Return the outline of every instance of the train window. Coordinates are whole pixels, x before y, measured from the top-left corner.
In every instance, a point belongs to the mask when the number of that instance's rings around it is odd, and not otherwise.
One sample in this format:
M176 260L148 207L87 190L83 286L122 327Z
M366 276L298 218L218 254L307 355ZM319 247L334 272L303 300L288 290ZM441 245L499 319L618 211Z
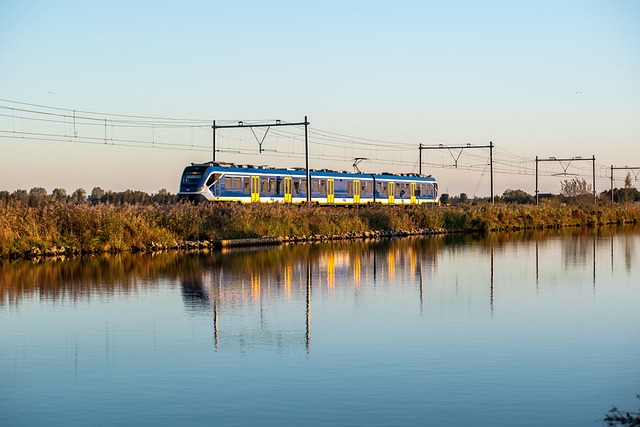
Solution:
M401 183L400 186L400 188L396 190L398 196L402 197L407 196L408 190L408 184L406 183Z
M300 193L300 181L298 180L294 180L293 183L293 194L299 195Z
M273 194L275 191L275 179L273 178L269 178L268 181L268 192L269 194Z
M182 184L187 185L197 185L201 178L202 178L202 174L198 172L185 172L183 178Z
M363 189L363 195L365 194L372 193L372 186L373 188L372 182L367 182L366 185L366 190L364 186Z
M347 194L349 195L353 195L353 181L348 181L347 184Z
M323 195L325 195L327 191L326 184L326 180L320 180L320 193Z
M225 188L228 190L232 189L232 178L230 177L225 177Z
M319 180L314 180L316 179L312 180L312 192L318 192L319 190Z
M307 188L307 181L303 179L303 180L300 181L300 191L302 194L306 194Z
M185 168L182 178L182 185L189 186L195 186L199 184L207 167L199 166L190 166Z
M277 178L276 181L276 188L275 190L276 194L282 194L282 180L281 178Z
M248 194L250 191L250 179L249 177L245 177L244 179L243 177L243 191Z
M242 189L242 178L238 177L235 177L234 180L234 184L233 186L234 190L238 190Z
M260 193L265 194L269 193L268 192L268 179L266 178L261 178L261 189Z

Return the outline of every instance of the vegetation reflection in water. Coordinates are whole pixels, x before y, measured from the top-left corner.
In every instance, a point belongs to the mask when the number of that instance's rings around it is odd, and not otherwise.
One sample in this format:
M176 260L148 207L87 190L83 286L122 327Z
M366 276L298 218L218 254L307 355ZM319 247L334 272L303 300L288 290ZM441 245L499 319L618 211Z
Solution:
M466 249L470 243L488 255L488 264L476 273L486 276L490 310L494 310L494 256L519 245L535 245L535 256L529 263L535 265L536 284L545 270L545 249L557 239L562 243L560 258L564 266L593 264L592 283L597 282L596 250L611 250L611 269L615 258L623 257L625 267L628 271L636 254L630 239L620 248L614 250L614 236L632 232L639 227L618 227L565 229L552 231L529 231L514 233L494 233L484 237L458 234L441 236L314 244L300 244L266 248L244 248L209 251L90 256L39 261L0 261L0 307L18 305L23 298L38 298L51 301L78 301L143 290L160 279L179 284L186 310L195 314L201 313L214 316L216 344L219 344L219 317L251 304L260 306L262 310L274 301L295 297L306 302L306 321L303 340L309 345L310 336L309 311L312 290L351 287L357 290L363 282L374 284L383 275L386 282L417 285L420 304L424 303L423 274L434 275L438 268L438 257ZM605 248L607 238L611 247ZM254 335L253 340L264 340Z
M613 237L640 228L632 226L617 227L564 229L560 230L495 233L485 236L454 234L454 235L314 244L299 244L274 247L238 248L208 251L174 252L160 252L149 254L94 255L33 261L0 261L0 305L17 304L23 296L36 294L43 299L63 299L79 300L94 295L106 295L140 289L141 284L160 278L173 279L182 283L185 295L191 295L184 302L193 301L192 309L202 304L210 305L211 300L228 298L217 286L229 286L237 288L225 290L239 298L272 297L280 292L292 292L291 286L305 287L307 266L311 268L318 282L329 286L344 285L351 279L356 287L364 276L375 276L381 271L390 276L420 274L420 264L427 262L430 268L436 268L438 251L454 251L472 242L487 252L504 250L511 243L527 244L534 241L537 255L544 245L559 237L572 237L562 241L562 258L565 263L584 263L591 259L597 241L610 237L612 261L614 256ZM624 258L626 268L630 269L635 249L628 241L615 256Z

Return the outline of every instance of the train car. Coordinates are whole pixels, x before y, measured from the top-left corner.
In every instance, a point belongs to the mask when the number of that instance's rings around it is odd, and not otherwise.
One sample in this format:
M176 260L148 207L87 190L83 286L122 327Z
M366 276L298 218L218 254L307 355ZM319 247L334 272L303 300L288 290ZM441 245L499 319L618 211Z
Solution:
M187 166L182 175L178 197L182 200L221 202L225 201L247 203L302 203L307 201L307 179L306 170L302 168L273 168L265 166L241 165L219 162L209 162ZM439 202L438 184L434 178L411 174L370 174L342 172L323 169L324 170L310 170L311 186L311 202L324 205L352 205L374 203L403 205L404 204L433 204Z

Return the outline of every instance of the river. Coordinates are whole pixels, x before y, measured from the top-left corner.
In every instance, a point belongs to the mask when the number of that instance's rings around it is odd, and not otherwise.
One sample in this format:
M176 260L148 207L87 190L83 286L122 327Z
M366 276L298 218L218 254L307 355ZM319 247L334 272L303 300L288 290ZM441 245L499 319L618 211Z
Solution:
M81 257L34 262L0 262L0 425L7 426L331 425L598 426L611 406L637 411L640 383L640 229L626 227L501 234L480 237L456 235L340 243L306 244L206 252Z

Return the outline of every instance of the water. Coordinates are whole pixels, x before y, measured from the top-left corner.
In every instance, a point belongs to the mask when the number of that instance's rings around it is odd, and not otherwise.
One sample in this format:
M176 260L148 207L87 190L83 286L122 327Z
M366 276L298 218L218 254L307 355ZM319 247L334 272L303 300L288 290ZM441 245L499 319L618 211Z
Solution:
M494 235L484 238L457 236L292 246L206 253L172 253L72 259L34 263L0 263L0 426L141 425L365 425L598 426L611 405L635 411L640 405L635 397L640 391L640 232L637 228Z

